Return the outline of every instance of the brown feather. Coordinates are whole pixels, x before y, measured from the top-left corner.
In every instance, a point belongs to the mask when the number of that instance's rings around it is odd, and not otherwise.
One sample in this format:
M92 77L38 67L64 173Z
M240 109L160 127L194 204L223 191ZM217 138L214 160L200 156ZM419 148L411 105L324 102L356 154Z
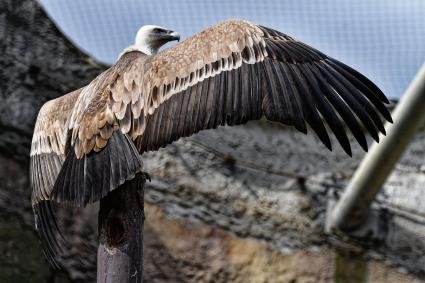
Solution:
M258 119L263 115L272 120L294 126L302 132L306 132L306 122L316 131L323 142L330 148L330 142L317 108L319 102L326 101L314 96L328 95L329 90L334 89L351 102L356 114L368 127L375 137L375 126L384 131L375 112L368 114L357 105L364 105L369 112L375 110L363 95L364 85L373 85L358 75L356 80L351 79L358 74L333 61L324 62L328 57L322 53L278 31L240 20L228 20L215 26L153 56L148 56L134 51L123 55L114 66L96 79L87 89L87 94L73 115L73 139L70 143L75 143L77 138L88 138L102 131L104 121L110 125L118 125L124 133L129 132L132 138L136 139L141 151L160 147L182 136L188 136L202 129L212 128L225 124L233 125L243 123L252 119ZM326 84L320 92L315 93L305 79L304 68L299 64L314 63L315 68L319 70L320 82ZM106 99L107 110L102 114L100 109L91 108L83 109L84 101L88 105L94 105L93 101ZM362 88L358 92L358 103L353 102L351 96L356 87ZM101 98L100 94L109 88L111 92L110 98ZM341 142L346 142L335 123L335 129ZM98 128L83 124L98 121ZM336 111L324 107L328 104L321 104L322 111ZM103 138L110 135L109 131L104 130ZM350 91L350 96L344 93ZM328 112L330 117L336 117ZM374 100L377 105L381 103Z
M332 146L324 122L327 122L344 149L351 155L351 149L342 122L346 122L363 148L367 149L366 139L358 124L360 120L376 140L379 131L386 132L380 120L381 115L391 122L391 116L383 104L389 102L379 89L360 73L312 48L278 31L240 20L229 20L218 24L172 47L150 56L137 51L125 52L113 66L101 74L83 89L43 106L36 123L31 149L32 165L33 204L50 197L52 183L56 178L66 152L66 170L60 173L63 179L59 182L71 191L64 190L62 197L77 203L82 200L91 201L115 188L106 183L102 191L85 191L85 177L74 179L89 172L96 172L97 181L105 182L112 176L118 185L122 180L132 177L126 173L140 171L140 162L133 163L138 157L139 152L158 149L184 136L189 136L199 131L227 124L236 125L265 116L271 120L290 125L305 133L307 123L330 150ZM59 161L53 157L41 158L44 153L62 157ZM133 169L127 171L126 164ZM124 156L119 154L125 148ZM89 166L86 160L92 160Z

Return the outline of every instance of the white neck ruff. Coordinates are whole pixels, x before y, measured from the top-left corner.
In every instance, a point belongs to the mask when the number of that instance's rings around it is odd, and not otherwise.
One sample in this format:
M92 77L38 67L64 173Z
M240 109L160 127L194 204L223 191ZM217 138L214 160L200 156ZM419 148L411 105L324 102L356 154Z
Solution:
M141 52L147 55L152 55L157 53L158 49L153 49L145 48L145 46L140 47L140 46L135 45L131 45L124 49L119 55L117 59L118 61L124 54L135 51Z

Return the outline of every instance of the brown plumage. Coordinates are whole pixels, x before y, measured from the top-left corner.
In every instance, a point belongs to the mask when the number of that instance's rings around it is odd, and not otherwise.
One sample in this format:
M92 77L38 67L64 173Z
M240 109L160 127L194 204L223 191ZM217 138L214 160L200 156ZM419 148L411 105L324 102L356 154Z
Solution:
M378 132L386 133L380 116L391 122L391 117L383 103L389 103L383 93L368 79L353 69L305 44L277 31L240 20L227 20L157 54L147 55L134 49L122 55L115 65L100 75L82 90L70 114L67 126L70 147L53 189L43 189L45 199L71 203L81 206L98 200L141 170L139 153L160 148L182 137L190 135L204 129L216 128L221 125L238 125L264 116L268 119L293 126L301 132L307 133L307 123L330 150L331 142L324 124L327 123L346 153L351 155L351 148L342 122L345 122L363 149L368 150L363 127L378 141Z
M68 122L75 103L82 89L79 89L56 99L46 102L39 111L34 130L31 147L30 158L30 162L31 200L35 216L35 221L36 227L40 235L44 249L43 250L47 258L51 259L61 249L59 241L61 236L56 222L55 207L51 200L52 189L63 163L65 159L65 150L67 139Z

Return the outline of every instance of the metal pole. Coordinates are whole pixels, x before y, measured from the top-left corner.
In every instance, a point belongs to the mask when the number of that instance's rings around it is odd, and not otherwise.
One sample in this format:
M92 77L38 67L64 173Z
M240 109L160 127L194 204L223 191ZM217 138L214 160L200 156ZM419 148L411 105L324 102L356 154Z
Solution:
M143 280L143 245L144 199L144 189L145 179L143 174L138 174L134 179L127 181L122 185L110 193L100 201L99 220L99 242L97 262L97 283L112 283L116 282L129 283L141 283Z
M347 230L359 228L364 222L368 214L369 207L381 188L392 169L403 153L414 135L425 122L425 62L405 93L402 97L393 113L394 124L387 124L387 136L381 140L380 144L374 144L369 153L365 156L339 201L336 204L330 215L328 223L328 230Z

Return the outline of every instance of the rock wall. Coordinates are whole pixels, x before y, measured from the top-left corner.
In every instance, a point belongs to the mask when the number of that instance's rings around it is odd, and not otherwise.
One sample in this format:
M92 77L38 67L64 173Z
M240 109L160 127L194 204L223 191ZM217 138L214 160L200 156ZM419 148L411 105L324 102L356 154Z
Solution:
M425 131L420 132L388 181L374 208L386 229L384 237L360 242L328 235L324 231L326 212L330 200L337 199L364 154L354 145L354 157L349 159L338 146L330 154L312 134L305 136L285 127L263 121L232 128L225 127L182 140L156 152L144 154L145 165L152 178L146 189L145 266L146 282L425 282L425 215L422 190L425 183ZM2 0L0 6L0 82L0 224L0 282L94 282L97 239L97 204L81 210L66 208L61 212L61 221L72 248L67 250L63 271L53 271L44 261L33 224L28 177L29 146L36 115L43 102L84 85L105 68L95 62L75 48L58 30L34 0Z
M99 65L72 45L60 32L40 7L37 1L27 0L23 1L5 0L0 2L0 80L0 219L0 274L0 282L44 282L58 278L71 278L69 270L62 272L53 272L43 260L37 235L33 227L33 222L28 175L30 141L37 113L44 102L82 86L86 84L106 67ZM96 240L96 228L90 231L92 242ZM84 266L77 269L84 271ZM95 269L91 266L91 272Z
M289 128L261 121L238 127L224 127L212 132L202 132L195 136L180 141L157 152L145 154L146 168L154 180L147 184L147 201L163 209L167 215L217 227L243 239L254 239L266 242L268 247L285 255L295 255L301 251L316 251L320 254L330 250L338 262L348 266L363 261L366 274L363 281L355 279L351 282L370 282L375 267L383 263L379 268L395 271L411 272L423 279L425 272L425 217L419 204L423 198L421 191L425 183L422 169L425 158L425 133L422 129L418 134L386 183L372 210L381 226L381 234L377 237L368 237L361 239L334 236L324 233L327 210L345 187L364 154L357 145L353 148L353 158L346 157L340 147L329 153L312 134L305 136ZM338 279L337 273L338 269L333 273L333 278ZM357 256L351 261L352 253Z

